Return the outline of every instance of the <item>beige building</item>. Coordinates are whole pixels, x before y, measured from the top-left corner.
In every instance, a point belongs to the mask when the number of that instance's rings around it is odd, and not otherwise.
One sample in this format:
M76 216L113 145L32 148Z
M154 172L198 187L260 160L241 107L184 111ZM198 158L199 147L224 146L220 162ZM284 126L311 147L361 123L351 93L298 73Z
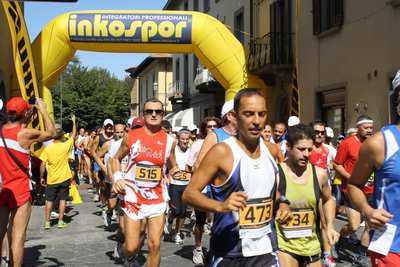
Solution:
M295 0L281 0L277 1L265 0L252 0L251 3L251 13L250 11L251 25L250 32L252 37L249 42L248 49L248 68L249 72L260 77L270 87L272 92L268 101L269 115L268 119L270 124L280 121L286 122L289 116L291 95L292 76L293 71L295 39L293 17L295 13Z
M346 1L342 0L328 1L301 1L300 14L298 22L299 79L301 109L301 121L308 122L320 118L327 121L329 125L335 128L335 133L343 132L350 127L354 127L356 118L361 114L366 113L375 120L377 129L386 124L390 121L390 108L388 104L391 90L391 81L396 72L400 67L400 55L398 46L400 38L396 31L400 26L400 0L387 1L361 0ZM331 2L331 6L325 6L326 2Z
M130 74L130 76L133 80L133 85L131 93L131 116L140 116L142 113L142 104L149 98L157 98L164 104L165 112L168 113L172 111L172 106L168 98L168 90L172 83L172 56L168 54L152 54L145 59L136 67L125 70Z

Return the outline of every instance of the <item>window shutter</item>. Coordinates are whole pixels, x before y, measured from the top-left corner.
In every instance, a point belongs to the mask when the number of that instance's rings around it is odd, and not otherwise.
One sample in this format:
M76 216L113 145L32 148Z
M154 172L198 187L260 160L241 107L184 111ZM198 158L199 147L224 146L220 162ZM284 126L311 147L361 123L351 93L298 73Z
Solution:
M321 32L321 22L320 24L321 16L321 11L320 6L321 8L320 1L321 0L313 0L313 34L316 35L320 34Z

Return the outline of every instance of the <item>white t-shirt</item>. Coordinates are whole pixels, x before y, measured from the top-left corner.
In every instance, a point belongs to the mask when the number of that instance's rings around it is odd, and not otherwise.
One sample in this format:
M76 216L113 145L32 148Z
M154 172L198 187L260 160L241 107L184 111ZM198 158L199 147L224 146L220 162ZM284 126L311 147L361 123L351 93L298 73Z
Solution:
M188 166L193 167L196 162L199 155L199 153L204 142L204 139L197 139L192 145L190 149L190 154L187 163Z
M176 160L178 167L181 171L184 171L186 169L186 165L188 161L191 151L192 150L188 148L185 152L182 151L178 145L175 148L175 154ZM172 177L171 178L171 184L180 185L186 185L190 182L188 181L186 181L176 180Z

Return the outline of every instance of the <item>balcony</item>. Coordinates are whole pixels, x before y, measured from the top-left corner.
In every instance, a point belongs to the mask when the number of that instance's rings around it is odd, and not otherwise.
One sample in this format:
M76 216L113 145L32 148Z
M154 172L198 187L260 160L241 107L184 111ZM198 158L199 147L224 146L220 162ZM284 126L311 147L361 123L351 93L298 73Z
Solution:
M204 68L200 65L197 69L197 73L194 82L195 87L202 93L208 93L215 92L214 88L216 87L220 87L219 83L217 82L209 71L208 69Z
M251 40L249 46L249 54L247 63L249 72L262 77L273 76L279 72L284 71L289 71L292 69L293 61L293 50L292 43L294 34L290 33L270 32L262 37Z
M171 83L170 83L168 87L168 98L171 102L173 104L183 104L188 102L188 100L185 96L184 91L183 81L175 81Z

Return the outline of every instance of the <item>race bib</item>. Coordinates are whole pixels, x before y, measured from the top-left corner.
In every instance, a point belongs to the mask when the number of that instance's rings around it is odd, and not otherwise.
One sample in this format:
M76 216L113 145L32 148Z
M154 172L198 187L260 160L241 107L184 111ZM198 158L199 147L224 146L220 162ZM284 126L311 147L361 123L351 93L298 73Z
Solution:
M175 180L184 181L185 181L185 182L190 180L191 178L192 173L184 171L180 171L176 173L175 173L173 177Z
M135 168L135 179L139 181L152 182L159 182L162 178L162 171L160 167L155 165L137 164Z
M259 198L255 199L251 199L247 201L245 208L239 211L239 225L241 229L257 229L261 228L266 225L271 221L273 212L273 202L271 198Z
M285 224L281 224L281 228L286 238L291 238L312 237L312 230L315 220L315 214L313 209L292 209L292 218Z

